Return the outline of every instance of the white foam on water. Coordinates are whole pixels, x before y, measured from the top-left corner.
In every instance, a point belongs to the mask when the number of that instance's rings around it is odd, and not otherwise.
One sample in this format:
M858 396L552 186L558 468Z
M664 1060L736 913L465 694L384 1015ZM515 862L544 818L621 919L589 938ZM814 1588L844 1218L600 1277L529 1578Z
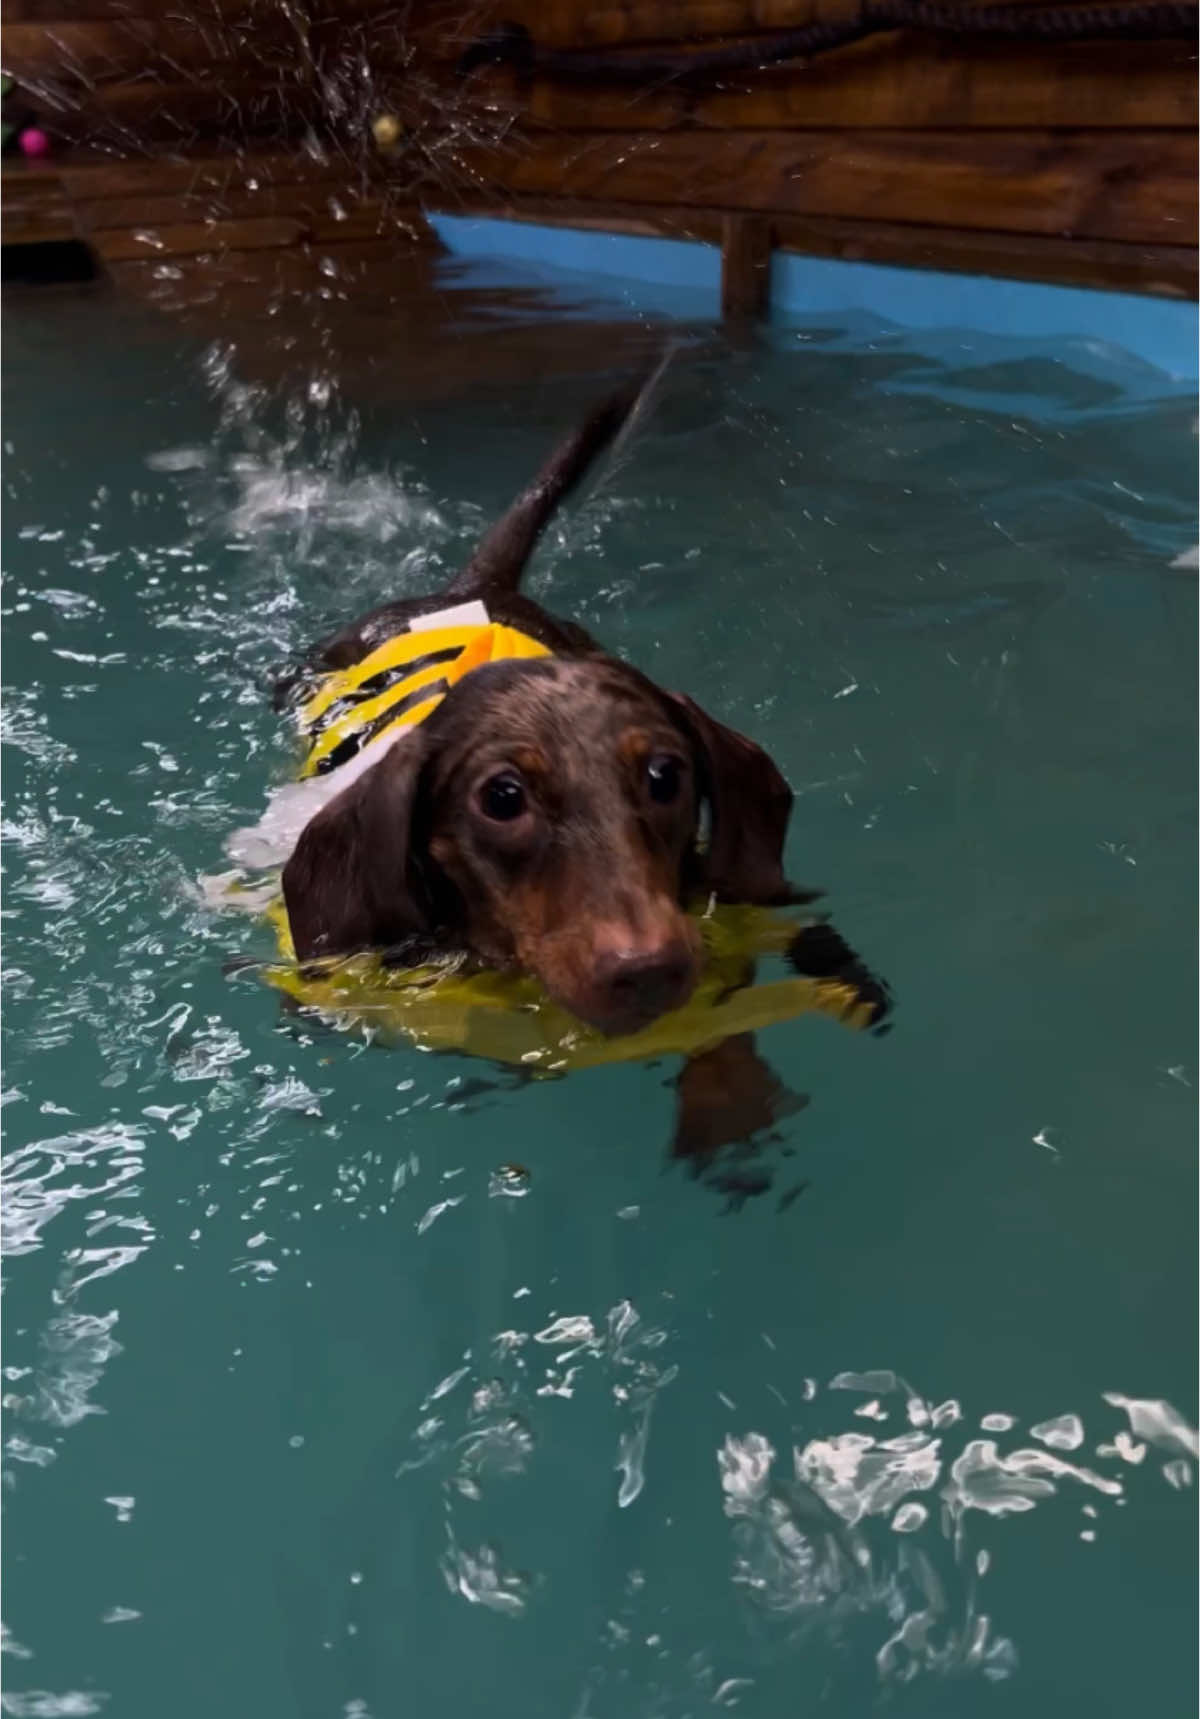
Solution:
M617 1497L618 1508L625 1508L632 1504L642 1492L645 1482L645 1460L653 1398L649 1397L641 1406L632 1429L621 1434L619 1439L617 1469L622 1476Z
M777 1447L762 1431L728 1435L716 1454L723 1509L734 1530L733 1582L774 1618L826 1617L831 1628L848 1612L882 1615L889 1629L875 1656L881 1679L907 1681L919 1674L977 1673L990 1681L1008 1677L1017 1666L1017 1649L979 1605L978 1585L991 1567L991 1552L968 1543L980 1519L1021 1517L1053 1502L1066 1489L1082 1488L1096 1500L1124 1504L1126 1481L1058 1453L1078 1450L1087 1437L1081 1415L1063 1412L1030 1428L1038 1444L1003 1450L995 1438L966 1437L958 1449L946 1448L947 1435L964 1417L958 1399L946 1399L909 1431L884 1439L859 1428L825 1433L793 1447L792 1477L780 1477ZM1167 1449L1187 1449L1191 1430L1169 1403L1113 1395L1106 1401L1128 1412L1135 1429ZM835 1375L831 1388L859 1391L906 1391L910 1402L921 1402L897 1373L877 1371ZM1147 1451L1123 1429L1096 1453L1137 1466ZM1177 1454L1162 1467L1165 1482L1179 1492L1195 1483L1191 1462ZM998 1434L1012 1431L1016 1417L993 1410L981 1418L985 1430ZM1095 1503L1082 1507L1094 1523L1100 1512ZM1097 1536L1093 1525L1081 1533L1089 1545ZM876 1524L884 1521L889 1535L881 1539Z
M518 1617L525 1611L529 1587L528 1579L504 1566L497 1548L484 1544L472 1553L452 1540L440 1564L449 1591L472 1603L508 1617Z
M845 1433L826 1440L814 1440L794 1453L796 1478L850 1526L869 1515L889 1515L899 1502L913 1492L927 1491L936 1485L940 1474L940 1439L923 1439L906 1450L885 1450L865 1433Z
M1133 1435L1161 1448L1177 1451L1194 1459L1200 1456L1200 1436L1178 1411L1162 1399L1142 1399L1129 1397L1116 1392L1105 1392L1104 1401L1125 1411Z
M953 1510L980 1510L996 1516L1033 1509L1039 1500L1054 1496L1056 1480L1071 1479L1115 1498L1124 1491L1121 1483L1043 1451L1024 1448L1001 1457L993 1440L972 1440L952 1465L947 1497Z
M153 470L170 473L201 469L208 465L212 452L206 447L193 445L158 451L146 456L146 465Z
M901 1533L913 1532L924 1526L928 1519L929 1512L925 1506L919 1503L910 1501L902 1505L896 1512L891 1525L894 1531Z
M541 1331L534 1334L534 1340L539 1343L550 1345L585 1343L592 1343L597 1335L589 1315L561 1316Z
M1085 1435L1082 1420L1075 1414L1065 1414L1031 1427L1029 1435L1053 1449L1076 1450L1083 1444Z

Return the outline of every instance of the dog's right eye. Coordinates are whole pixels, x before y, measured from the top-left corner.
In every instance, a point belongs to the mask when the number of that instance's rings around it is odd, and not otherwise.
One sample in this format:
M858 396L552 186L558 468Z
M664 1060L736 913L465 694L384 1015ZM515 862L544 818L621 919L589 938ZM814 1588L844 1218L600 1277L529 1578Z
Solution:
M480 808L489 819L499 822L512 821L525 811L527 803L525 790L519 778L511 773L504 773L489 779L480 790L479 799Z
M651 757L646 766L647 783L651 799L662 805L671 804L678 797L682 783L682 766L680 760L670 755L661 754Z

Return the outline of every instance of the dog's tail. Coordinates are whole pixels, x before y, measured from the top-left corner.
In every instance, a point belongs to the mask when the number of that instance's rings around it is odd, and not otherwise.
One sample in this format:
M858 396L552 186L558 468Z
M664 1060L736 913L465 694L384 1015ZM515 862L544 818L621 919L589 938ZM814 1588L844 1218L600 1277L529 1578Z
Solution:
M668 349L637 380L601 403L570 436L559 445L531 483L483 537L467 565L445 589L445 596L459 600L480 599L516 591L530 556L543 529L562 500L577 486L599 455L631 427L671 359L672 349Z

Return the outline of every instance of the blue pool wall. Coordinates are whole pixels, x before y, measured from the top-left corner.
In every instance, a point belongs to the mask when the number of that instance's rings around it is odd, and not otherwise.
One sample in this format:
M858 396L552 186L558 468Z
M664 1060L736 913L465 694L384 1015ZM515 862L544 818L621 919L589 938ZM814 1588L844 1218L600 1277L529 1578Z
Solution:
M1093 341L1121 350L1160 371L1178 385L1200 380L1197 306L1191 301L812 257L777 251L772 257L769 298L772 319L781 322L815 316L871 316L908 330L964 329L1004 339ZM719 316L721 259L718 247L695 241L610 233L502 219L431 214L429 220L451 256L519 265L544 278L568 274L639 309L706 320Z

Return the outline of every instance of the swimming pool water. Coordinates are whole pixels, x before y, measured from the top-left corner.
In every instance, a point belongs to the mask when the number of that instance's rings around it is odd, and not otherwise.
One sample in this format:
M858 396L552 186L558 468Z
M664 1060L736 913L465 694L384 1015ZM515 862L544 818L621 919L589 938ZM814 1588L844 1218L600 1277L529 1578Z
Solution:
M896 993L895 1031L879 1041L813 1018L762 1033L759 1049L806 1104L759 1153L773 1187L737 1208L669 1162L673 1068L620 1068L521 1086L462 1060L373 1048L289 1016L241 959L269 952L261 926L212 912L199 886L291 756L264 689L288 652L391 592L431 589L603 383L602 375L406 396L362 398L301 353L276 389L246 382L251 336L212 346L97 297L22 301L7 312L5 420L5 1662L8 1711L32 1715L506 1716L859 1715L879 1704L922 1716L1185 1713L1195 1708L1195 573L1173 564L1194 545L1195 404L1119 353L812 325L676 363L650 423L543 545L532 586L551 605L768 746L797 790L788 864Z

